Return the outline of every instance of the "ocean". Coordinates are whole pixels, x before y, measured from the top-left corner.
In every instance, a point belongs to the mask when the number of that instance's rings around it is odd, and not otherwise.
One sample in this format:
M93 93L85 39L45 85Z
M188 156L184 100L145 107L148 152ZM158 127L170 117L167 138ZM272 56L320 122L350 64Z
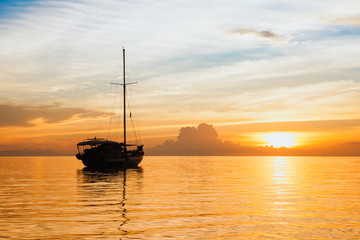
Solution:
M118 169L98 171L86 169L75 157L0 157L0 238L19 239L204 239L302 239L306 240L343 239L360 239L360 157L248 157L242 156L190 157L166 157L146 156L138 168L124 170Z

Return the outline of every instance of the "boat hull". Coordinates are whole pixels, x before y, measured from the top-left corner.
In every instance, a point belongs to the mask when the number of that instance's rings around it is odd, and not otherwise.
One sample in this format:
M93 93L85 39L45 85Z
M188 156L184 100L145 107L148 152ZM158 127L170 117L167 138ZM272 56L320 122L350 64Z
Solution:
M81 159L83 163L86 167L92 168L96 168L117 167L134 167L139 165L143 158L143 155L136 155L134 156L123 157L117 158L96 158L92 157L90 158L84 157Z

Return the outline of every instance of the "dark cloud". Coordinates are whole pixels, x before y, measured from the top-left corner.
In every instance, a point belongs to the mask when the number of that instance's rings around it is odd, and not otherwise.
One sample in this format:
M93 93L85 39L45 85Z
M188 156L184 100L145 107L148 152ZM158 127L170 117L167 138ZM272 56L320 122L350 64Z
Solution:
M240 152L248 152L250 148L242 146L239 144L235 144L229 141L223 141L218 138L218 134L215 128L211 125L205 123L201 123L198 127L182 127L176 140L177 141L169 140L164 143L146 151L149 155L229 155L236 154Z
M57 105L30 106L20 105L17 106L13 105L0 104L0 111L1 115L0 122L0 127L11 126L33 126L34 124L30 122L40 118L47 123L55 123L64 121L69 119L76 115L80 118L93 118L101 116L105 116L109 113L88 110L80 108L64 108Z
M278 38L278 35L273 32L265 30L258 30L250 28L241 28L234 30L233 33L241 35L252 34L256 35L263 38L273 39Z

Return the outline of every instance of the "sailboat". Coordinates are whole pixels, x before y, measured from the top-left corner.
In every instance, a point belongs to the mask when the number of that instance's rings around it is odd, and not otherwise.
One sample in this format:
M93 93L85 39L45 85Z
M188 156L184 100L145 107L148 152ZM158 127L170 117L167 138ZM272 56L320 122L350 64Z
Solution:
M77 144L78 153L76 154L76 158L82 161L85 166L93 168L116 167L133 167L138 165L142 160L144 155L143 146L144 145L130 144L127 143L126 135L127 131L126 120L126 86L134 83L126 83L125 74L125 49L123 48L123 84L115 83L111 84L122 85L123 87L123 131L124 135L123 142L111 141L106 139L98 138L91 138Z

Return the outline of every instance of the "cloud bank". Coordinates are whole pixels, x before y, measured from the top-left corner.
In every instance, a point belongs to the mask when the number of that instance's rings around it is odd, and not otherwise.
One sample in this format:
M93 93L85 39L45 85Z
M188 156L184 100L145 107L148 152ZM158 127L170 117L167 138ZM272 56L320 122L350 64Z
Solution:
M173 155L180 156L199 156L224 155L267 156L360 156L360 142L351 142L327 145L300 146L292 148L284 148L286 147L275 148L271 146L244 146L238 143L234 143L230 141L223 141L218 138L218 134L214 126L203 123L196 127L182 127L176 140L168 140L164 143L156 146L156 147L146 150L146 154L151 155L165 155L169 156Z
M147 151L150 155L220 155L226 152L229 152L229 147L231 148L233 144L229 142L224 143L223 141L218 138L218 134L214 127L205 123L201 123L197 128L193 127L182 127L177 137L176 141L171 140L167 140L164 144L159 145Z

